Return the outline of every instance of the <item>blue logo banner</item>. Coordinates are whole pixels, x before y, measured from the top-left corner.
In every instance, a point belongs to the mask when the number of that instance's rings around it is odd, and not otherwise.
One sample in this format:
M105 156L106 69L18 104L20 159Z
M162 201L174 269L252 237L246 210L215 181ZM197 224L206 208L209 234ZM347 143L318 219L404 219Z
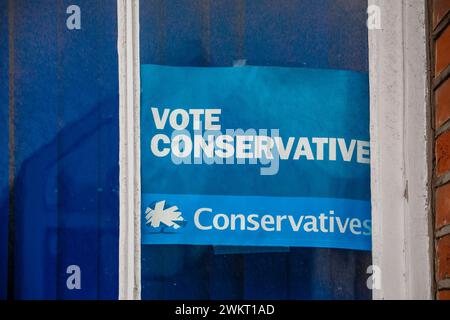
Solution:
M150 204L146 209L149 214L148 219L143 220L141 234L143 243L154 244L170 244L177 243L198 245L207 244L245 246L300 246L339 248L370 249L370 219L364 214L370 210L369 203L365 201L325 198L304 198L241 196L181 195L159 194L152 195L144 194L142 199L144 203ZM173 212L170 208L174 208L179 214L175 220L169 218ZM151 218L155 217L159 220L157 226Z
M266 67L204 68L141 65L141 184L142 196L141 231L143 244L184 244L230 246L293 247L304 246L371 250L369 119L368 76L364 73L336 70Z

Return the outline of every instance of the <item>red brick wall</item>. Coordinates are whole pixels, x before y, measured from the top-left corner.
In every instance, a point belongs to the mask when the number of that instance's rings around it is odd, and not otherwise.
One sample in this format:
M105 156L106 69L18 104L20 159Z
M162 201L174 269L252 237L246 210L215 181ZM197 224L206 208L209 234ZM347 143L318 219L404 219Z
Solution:
M433 182L433 197L435 237L435 260L436 298L440 300L450 300L450 81L449 77L450 71L450 28L449 24L450 10L450 0L429 0L430 16L430 43L432 104L432 125L435 134L434 147Z

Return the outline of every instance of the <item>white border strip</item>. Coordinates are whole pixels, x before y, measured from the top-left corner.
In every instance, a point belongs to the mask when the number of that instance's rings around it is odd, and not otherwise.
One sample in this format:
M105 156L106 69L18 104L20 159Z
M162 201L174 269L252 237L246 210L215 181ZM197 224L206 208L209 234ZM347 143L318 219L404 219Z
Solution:
M118 0L118 42L119 64L119 96L120 108L119 112L120 142L119 162L120 166L120 225L119 248L119 299L140 299L140 221L139 217L140 209L140 129L139 106L140 102L139 47L139 2L135 0Z
M374 299L432 299L432 274L429 202L428 139L429 134L427 112L427 55L425 17L426 13L425 0L369 0L369 5L375 5L380 8L381 30L369 30L370 109L371 145L371 177L373 236L373 263L381 272L381 287L373 291Z

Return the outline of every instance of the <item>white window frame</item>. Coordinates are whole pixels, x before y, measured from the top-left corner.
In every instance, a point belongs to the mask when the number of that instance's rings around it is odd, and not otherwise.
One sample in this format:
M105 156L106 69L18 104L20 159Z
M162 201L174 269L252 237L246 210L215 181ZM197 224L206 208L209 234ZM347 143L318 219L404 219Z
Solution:
M369 0L369 4L380 7L381 29L369 31L370 117L371 149L371 180L373 235L373 263L381 273L381 285L373 290L373 299L433 299L432 230L430 210L430 161L428 95L426 17L426 0ZM118 0L118 30L120 117L120 199L119 299L140 299L140 150L140 125L139 28L139 0Z
M118 14L118 43L119 65L119 125L120 129L119 154L119 176L120 192L119 199L120 203L119 264L119 300L135 300L140 299L141 288L140 271L140 217L141 195L140 170L140 79L139 72L140 68L139 45L139 0L117 0Z
M381 30L369 30L370 121L371 141L371 184L373 239L373 263L381 272L381 286L373 291L374 299L431 299L433 290L433 267L432 258L433 244L431 234L432 230L430 208L430 147L429 143L430 129L428 98L427 18L426 0L369 0L369 5L375 5L380 8Z

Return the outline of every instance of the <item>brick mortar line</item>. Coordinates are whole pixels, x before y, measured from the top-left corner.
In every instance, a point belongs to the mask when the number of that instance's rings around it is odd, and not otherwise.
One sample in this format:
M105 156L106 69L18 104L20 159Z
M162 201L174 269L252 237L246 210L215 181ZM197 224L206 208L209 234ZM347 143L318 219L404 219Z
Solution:
M442 33L446 28L446 27L450 25L450 11L448 11L441 19L440 21L434 29L432 33L432 37L436 40Z
M445 174L439 177L436 177L434 180L434 186L435 188L440 187L450 182L450 172L446 172Z
M450 289L450 279L442 279L444 280L439 280L438 283L438 290L441 290Z
M450 119L449 119L437 129L435 131L435 138L437 139L438 137L444 133L445 133L450 130Z
M443 237L447 235L450 235L450 224L448 224L442 227L438 230L436 230L435 235L436 239L442 238Z
M450 65L447 65L437 76L435 75L433 82L433 89L436 91L440 86L444 84L444 83L450 76Z

